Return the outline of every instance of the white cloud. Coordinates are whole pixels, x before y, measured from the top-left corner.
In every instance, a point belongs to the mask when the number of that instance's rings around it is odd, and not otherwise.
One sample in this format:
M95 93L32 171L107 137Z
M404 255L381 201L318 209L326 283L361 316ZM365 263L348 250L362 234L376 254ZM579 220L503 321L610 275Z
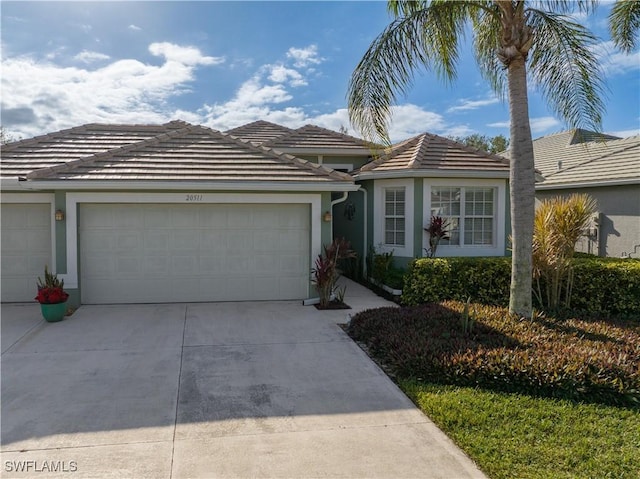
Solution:
M455 112L473 110L486 106L499 103L500 99L493 97L495 98L488 98L481 100L477 100L463 99L459 100L458 105L451 107L447 110L447 113L451 113Z
M318 56L318 49L316 45L311 45L305 48L297 48L293 47L288 50L286 56L294 61L294 66L300 68L304 68L322 63L325 59Z
M134 24L130 24L127 28L130 30L135 31L141 31L142 29L142 28Z
M110 59L110 56L102 53L89 51L87 50L83 50L78 54L73 57L75 61L76 60L87 64L95 61L106 60Z
M593 48L593 50L597 57L601 68L606 76L612 76L636 70L640 70L640 51L636 51L628 54L618 51L612 41L606 41L600 43Z
M308 84L301 74L296 70L287 68L282 65L270 65L271 72L268 79L276 83L284 83L288 82L292 87L304 86Z
M196 48L167 45L154 48L168 60L159 66L146 64L134 59L116 60L100 68L89 70L84 67L63 67L48 61L37 61L28 57L3 58L2 95L3 125L20 136L26 138L47 132L75 126L89 122L126 123L157 123L177 118L169 105L170 99L189 90L189 82L194 79L194 71L197 65L215 63L208 57L204 57Z
M622 130L613 132L609 133L609 134L623 138L626 138L640 135L640 128L634 128L636 129Z
M392 143L426 132L441 134L450 127L446 122L443 116L434 112L427 111L418 106L411 104L405 104L392 107L392 120L389 129L389 133Z
M222 57L218 57L204 56L197 48L189 46L185 47L167 42L161 42L159 43L152 43L149 47L149 52L156 56L163 56L168 62L176 62L181 64L190 66L201 65L214 65L222 63L226 60Z
M553 117L548 116L546 117L530 118L530 125L532 133L538 134L544 132L546 132L551 129L556 128L562 125L560 121ZM510 128L510 121L504 121L502 122L497 122L488 124L486 125L490 127L501 128Z

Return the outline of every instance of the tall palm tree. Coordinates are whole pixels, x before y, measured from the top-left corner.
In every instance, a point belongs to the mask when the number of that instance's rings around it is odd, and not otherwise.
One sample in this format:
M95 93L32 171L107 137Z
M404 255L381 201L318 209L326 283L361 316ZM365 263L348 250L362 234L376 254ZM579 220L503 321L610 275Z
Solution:
M471 25L476 59L482 75L501 97L508 93L510 116L510 179L512 246L512 265L510 311L523 317L532 317L532 241L535 197L535 170L528 109L527 76L531 78L552 109L572 127L589 127L599 131L604 106L601 97L603 87L602 76L597 66L596 58L590 47L596 43L596 38L584 27L566 15L577 11L590 13L596 6L597 1L531 1L490 0L424 1L388 1L388 8L395 18L372 43L353 73L348 90L348 104L351 123L369 140L388 142L388 125L397 93L404 94L412 85L416 70L423 68L434 71L442 80L455 81L460 45L467 33L466 26Z
M615 2L609 16L609 20L611 36L617 47L626 52L630 52L638 45L638 32L640 29L640 1L636 0L619 0Z

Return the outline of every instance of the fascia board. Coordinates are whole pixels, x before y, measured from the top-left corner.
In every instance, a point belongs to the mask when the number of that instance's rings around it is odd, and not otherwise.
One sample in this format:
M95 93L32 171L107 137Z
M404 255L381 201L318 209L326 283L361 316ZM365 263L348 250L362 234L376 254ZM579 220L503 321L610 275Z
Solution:
M608 186L618 186L640 184L640 178L633 178L629 179L622 179L614 180L596 181L568 182L564 183L558 182L550 183L546 184L544 183L536 185L536 190L552 190L556 189L579 188L599 187Z
M19 191L30 190L64 190L68 191L81 190L177 190L218 191L283 191L324 192L357 191L360 186L353 183L345 182L308 183L294 182L192 182L170 181L166 182L160 181L131 181L127 182L117 181L82 181L68 180L64 181L48 180L29 180L16 183Z
M467 170L395 170L397 171L377 172L364 172L355 174L354 179L362 181L363 180L389 179L413 177L446 178L484 178L509 179L509 171L489 171Z
M359 148L299 148L273 147L274 150L280 151L289 154L295 155L297 154L309 156L327 155L342 156L371 156L372 152L377 151L365 147Z

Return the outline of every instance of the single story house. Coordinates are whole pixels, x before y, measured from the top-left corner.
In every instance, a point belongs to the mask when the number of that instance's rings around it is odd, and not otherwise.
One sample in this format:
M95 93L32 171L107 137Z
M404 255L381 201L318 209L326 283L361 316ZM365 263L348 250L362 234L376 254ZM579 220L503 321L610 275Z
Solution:
M424 231L432 214L446 217L452 224L451 239L441 244L437 256L506 256L509 227L508 161L499 156L474 150L447 139L425 133L383 151L355 137L311 125L291 129L260 120L223 133L177 120L161 125L117 125L91 124L5 145L0 156L2 302L33 301L36 281L47 264L64 280L73 304L306 299L317 295L309 277L313 262L333 237L345 236L364 259L370 246L393 253L401 264L423 254L428 240Z
M624 138L578 129L568 131L539 138L533 141L536 167L545 179L536 185L536 199L541 200L556 196L565 196L575 193L587 193L597 201L598 213L594 218L588 236L582 238L577 246L577 250L601 256L640 258L640 136Z
M310 269L323 244L331 242L331 223L323 220L323 214L331 209L331 195L358 190L352 177L347 174L201 126L175 121L162 125L86 125L6 145L1 151L1 271L2 301L32 301L36 292L36 279L47 265L63 279L74 303L124 303L291 299L303 299L316 295L310 282Z

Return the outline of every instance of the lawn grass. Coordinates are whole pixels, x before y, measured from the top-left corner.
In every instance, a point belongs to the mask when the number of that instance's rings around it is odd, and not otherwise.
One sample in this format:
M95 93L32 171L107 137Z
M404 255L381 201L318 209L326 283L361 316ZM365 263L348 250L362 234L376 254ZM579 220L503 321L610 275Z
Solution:
M455 442L471 457L488 476L494 479L509 478L527 479L532 478L640 478L640 410L599 404L584 404L566 400L534 397L518 394L497 392L467 387L437 385L401 379L398 384L408 396Z

